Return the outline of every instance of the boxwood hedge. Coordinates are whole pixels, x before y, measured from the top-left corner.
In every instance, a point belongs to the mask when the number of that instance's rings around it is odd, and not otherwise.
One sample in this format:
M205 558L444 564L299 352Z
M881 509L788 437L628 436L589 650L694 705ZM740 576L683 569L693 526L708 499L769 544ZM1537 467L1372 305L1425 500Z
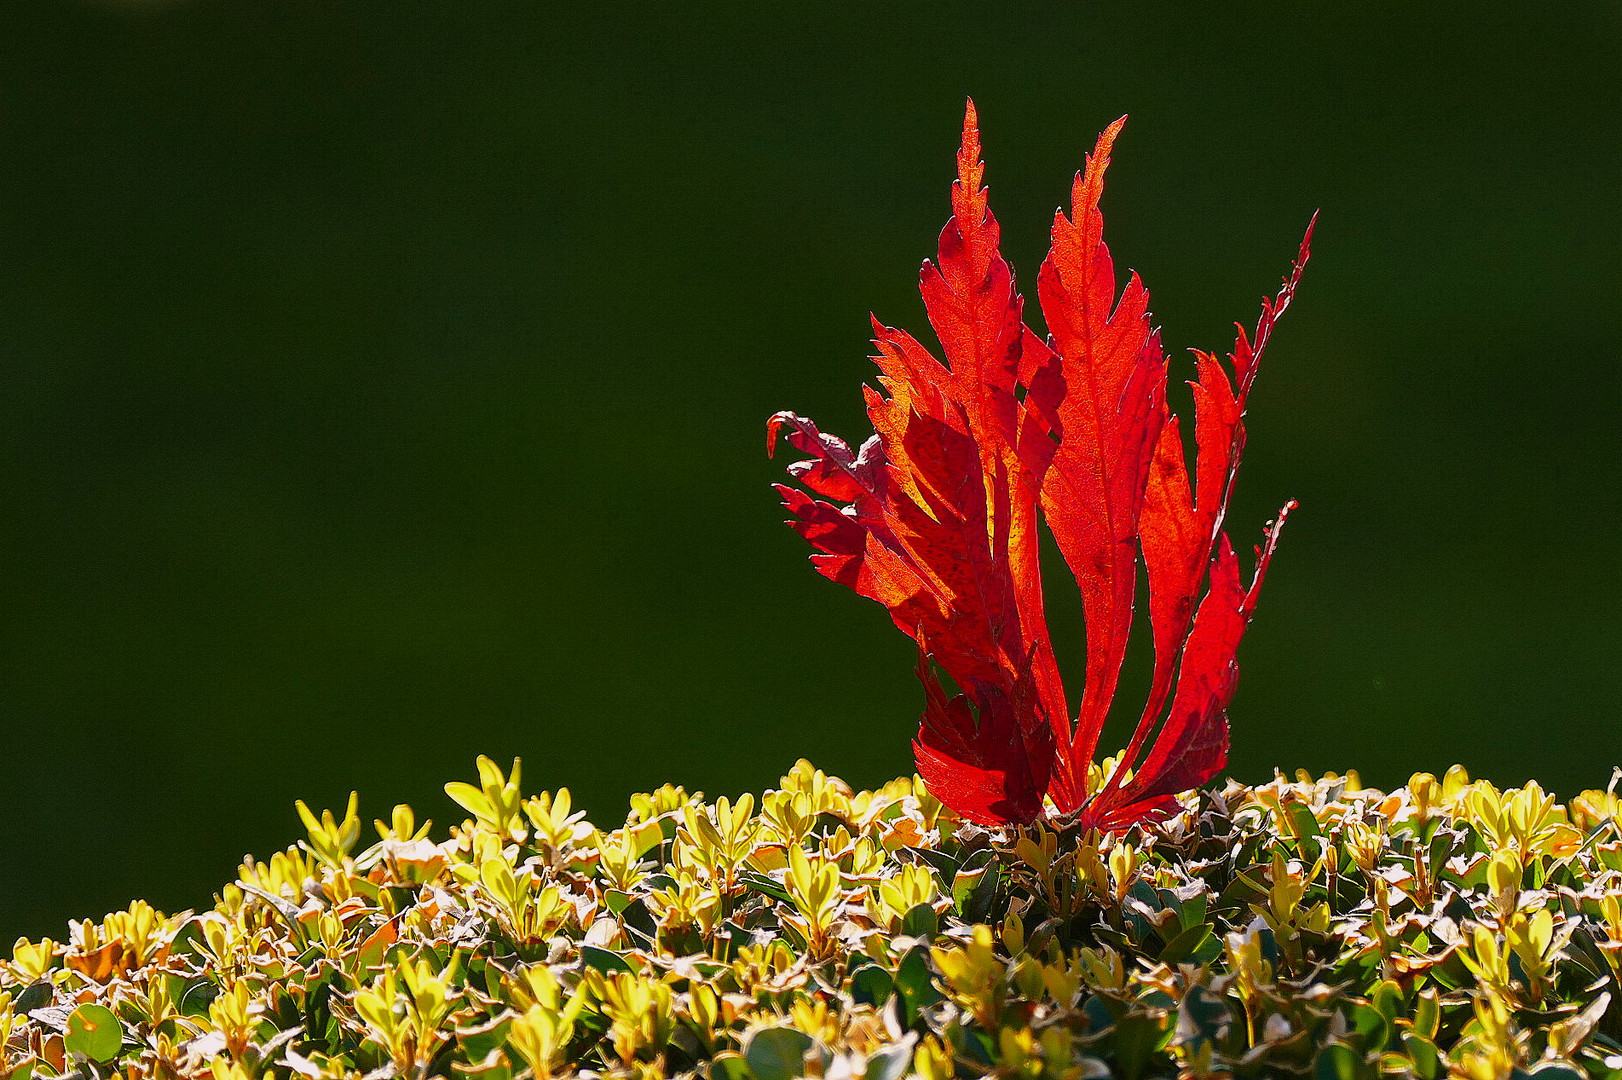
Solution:
M1591 790L1562 805L1534 784L1504 792L1457 769L1385 793L1336 774L1191 793L1177 816L1118 835L1089 834L1062 820L992 831L957 820L911 778L860 793L802 761L762 796L711 800L672 786L634 797L623 824L599 829L574 810L567 790L525 797L516 760L509 773L481 758L478 783L446 785L469 816L438 838L403 805L366 842L354 798L341 814L298 808L309 836L267 860L248 859L208 910L167 916L140 902L100 921L72 922L64 940L20 941L0 968L0 1031L5 1077L402 1077L705 1076L732 1080L812 1077L1263 1077L1622 1077L1622 838L1614 793Z

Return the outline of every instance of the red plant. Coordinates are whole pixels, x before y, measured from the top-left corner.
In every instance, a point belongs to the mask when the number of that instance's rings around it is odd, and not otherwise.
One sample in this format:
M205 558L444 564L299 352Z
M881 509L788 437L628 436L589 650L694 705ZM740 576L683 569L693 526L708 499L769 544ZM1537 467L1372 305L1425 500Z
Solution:
M940 237L938 262L922 266L920 288L946 364L908 333L874 322L880 389L863 388L875 433L856 451L791 411L769 420L768 451L781 433L808 457L787 470L807 491L776 485L819 573L885 605L897 626L917 641L926 705L914 746L918 771L933 794L963 817L982 823L1029 822L1051 806L1091 827L1116 830L1175 809L1177 794L1210 780L1225 764L1228 745L1226 709L1238 683L1237 650L1291 502L1265 530L1248 587L1222 524L1245 440L1244 411L1260 357L1308 259L1311 225L1280 293L1266 301L1253 337L1240 326L1228 368L1213 354L1195 351L1195 468L1187 467L1179 423L1166 404L1168 364L1135 272L1120 294L1099 211L1104 174L1124 117L1106 129L1073 185L1071 216L1055 214L1050 251L1038 274L1038 298L1049 333L1045 340L1029 329L984 188L976 113L971 100L966 112L950 219ZM1131 626L1140 558L1147 574L1154 663L1148 700L1115 770L1091 791L1088 774L1117 686ZM1039 555L1039 518L1045 520L1080 590L1087 633L1086 683L1073 719L1046 628Z

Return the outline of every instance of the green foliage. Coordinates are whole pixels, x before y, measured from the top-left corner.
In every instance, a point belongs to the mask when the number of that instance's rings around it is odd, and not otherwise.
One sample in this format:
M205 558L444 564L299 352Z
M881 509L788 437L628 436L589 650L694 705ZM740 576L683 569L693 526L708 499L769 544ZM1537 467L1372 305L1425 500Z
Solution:
M913 779L858 793L802 762L762 797L709 801L674 786L634 798L624 825L603 832L572 808L567 792L524 798L517 777L481 759L478 784L448 785L470 815L437 844L408 807L398 807L363 851L355 801L340 815L298 807L309 837L263 863L249 859L207 912L166 916L140 902L99 922L71 923L67 941L19 942L0 968L0 1078L122 1075L245 1080L258 1078L668 1076L787 1080L797 1077L1221 1077L1308 1076L1328 1080L1622 1076L1622 833L1614 794L1587 791L1564 807L1534 784L1503 792L1454 770L1441 780L1423 773L1390 795L1335 775L1193 794L1172 820L1105 837L1062 822L988 830L954 818Z
M69 1014L64 1044L67 1051L97 1062L108 1062L118 1056L121 1046L121 1030L117 1019L112 1012L103 1006L94 1004L83 1004Z

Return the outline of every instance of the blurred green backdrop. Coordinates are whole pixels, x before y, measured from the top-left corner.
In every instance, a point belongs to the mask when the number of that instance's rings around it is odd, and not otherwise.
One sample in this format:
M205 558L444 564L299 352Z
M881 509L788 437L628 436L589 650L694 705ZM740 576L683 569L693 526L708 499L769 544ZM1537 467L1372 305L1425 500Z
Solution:
M618 818L626 793L674 780L715 793L761 788L801 755L863 784L906 771L918 702L909 647L879 609L816 577L771 497L762 423L784 406L859 437L869 312L923 331L914 275L944 220L963 97L980 104L994 202L1023 281L1033 282L1050 214L1101 126L1130 111L1105 204L1117 260L1143 272L1170 347L1225 346L1282 274L1310 212L1324 208L1315 259L1253 399L1251 448L1230 528L1246 543L1285 496L1303 501L1271 580L1233 714L1235 775L1354 766L1380 784L1459 761L1497 781L1602 787L1621 752L1618 593L1619 32L1616 4L1018 5L931 3L771 5L29 0L0 14L0 725L5 745L0 935L40 935L143 896L172 911L205 901L247 852L270 853L298 835L293 799L334 806L359 787L368 819L405 800L445 823L444 780L471 775L474 755L524 756L528 789L566 785L603 820Z

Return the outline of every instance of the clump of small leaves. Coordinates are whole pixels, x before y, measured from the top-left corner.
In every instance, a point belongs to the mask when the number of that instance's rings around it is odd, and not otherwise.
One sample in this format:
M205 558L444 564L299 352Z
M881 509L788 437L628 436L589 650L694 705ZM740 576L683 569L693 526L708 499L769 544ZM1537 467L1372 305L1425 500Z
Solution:
M713 799L672 786L634 797L622 825L601 830L572 807L568 791L525 796L519 774L481 758L478 783L446 786L468 816L440 839L404 805L365 832L354 799L341 814L300 809L308 838L263 862L249 858L209 911L166 916L142 902L97 922L73 922L66 940L19 941L0 968L0 1077L250 1078L664 1076L781 1080L797 1077L1261 1077L1622 1077L1622 830L1613 791L1586 791L1564 806L1534 784L1503 791L1456 768L1388 793L1363 787L1353 773L1185 794L1168 816L1111 833L1050 821L987 828L955 814L913 777L860 793L802 761L760 798Z

